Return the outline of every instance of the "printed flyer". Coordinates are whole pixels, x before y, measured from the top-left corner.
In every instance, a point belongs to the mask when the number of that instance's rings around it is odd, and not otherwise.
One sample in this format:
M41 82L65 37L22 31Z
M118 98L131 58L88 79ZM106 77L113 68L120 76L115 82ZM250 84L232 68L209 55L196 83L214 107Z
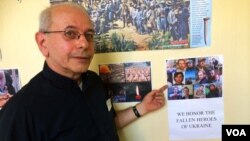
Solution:
M212 13L211 10L212 0L190 0L190 7L192 15L191 13L190 16L190 46L193 47L210 46L211 42L211 17Z
M224 116L223 103L223 56L205 56L207 57L189 58L183 58L171 60L166 60L166 65L167 71L166 71L168 87L167 96L168 94L168 108L169 130L169 134L170 140L195 139L200 139L221 138L221 127L223 123Z

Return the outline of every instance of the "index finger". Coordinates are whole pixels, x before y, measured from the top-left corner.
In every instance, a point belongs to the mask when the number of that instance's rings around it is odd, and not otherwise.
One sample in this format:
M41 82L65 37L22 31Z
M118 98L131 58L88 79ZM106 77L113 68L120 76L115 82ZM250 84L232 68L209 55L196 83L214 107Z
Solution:
M160 92L164 92L167 88L169 86L165 85L158 89Z

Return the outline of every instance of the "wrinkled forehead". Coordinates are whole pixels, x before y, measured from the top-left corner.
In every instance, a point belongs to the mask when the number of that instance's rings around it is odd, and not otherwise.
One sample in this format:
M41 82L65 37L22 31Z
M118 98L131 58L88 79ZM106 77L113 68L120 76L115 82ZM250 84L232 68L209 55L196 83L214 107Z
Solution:
M66 5L58 5L53 7L51 12L52 24L54 23L59 24L63 24L65 22L82 22L86 24L86 26L91 25L92 27L92 22L90 17L87 12L83 7L74 5L64 4Z

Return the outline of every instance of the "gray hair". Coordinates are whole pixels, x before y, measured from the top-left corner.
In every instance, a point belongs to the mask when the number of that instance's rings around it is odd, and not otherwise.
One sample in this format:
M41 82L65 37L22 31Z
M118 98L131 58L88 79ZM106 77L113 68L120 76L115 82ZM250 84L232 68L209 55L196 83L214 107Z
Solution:
M47 31L50 27L52 23L52 15L53 9L59 6L63 6L64 5L69 7L73 7L73 8L81 10L82 12L88 15L88 13L84 7L82 5L71 2L64 2L60 3L54 4L49 7L48 7L41 12L39 18L39 31L42 32ZM91 22L90 16L89 19Z

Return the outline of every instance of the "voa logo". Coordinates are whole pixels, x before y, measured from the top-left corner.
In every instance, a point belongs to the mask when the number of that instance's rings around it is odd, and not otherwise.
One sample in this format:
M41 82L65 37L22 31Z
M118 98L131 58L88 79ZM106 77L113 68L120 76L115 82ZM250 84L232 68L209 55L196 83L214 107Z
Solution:
M244 129L226 129L227 136L246 136L246 133Z

